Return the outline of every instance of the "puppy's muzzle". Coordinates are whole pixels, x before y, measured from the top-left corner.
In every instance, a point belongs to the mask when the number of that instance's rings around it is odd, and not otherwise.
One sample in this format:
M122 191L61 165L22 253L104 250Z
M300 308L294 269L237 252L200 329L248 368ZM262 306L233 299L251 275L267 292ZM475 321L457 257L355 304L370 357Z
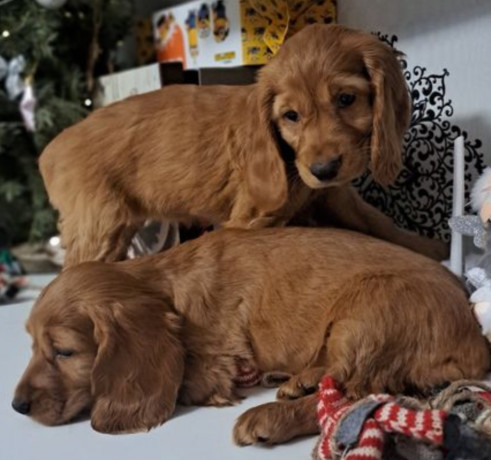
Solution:
M321 181L326 181L334 179L337 175L341 166L342 162L342 157L337 157L336 159L326 162L316 162L311 165L310 170L313 176L314 176Z

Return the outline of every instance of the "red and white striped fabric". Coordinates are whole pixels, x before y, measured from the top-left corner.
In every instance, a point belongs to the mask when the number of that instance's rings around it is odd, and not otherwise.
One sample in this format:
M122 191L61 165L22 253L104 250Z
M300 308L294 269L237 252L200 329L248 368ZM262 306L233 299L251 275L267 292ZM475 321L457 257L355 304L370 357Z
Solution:
M256 385L260 382L261 378L261 373L255 365L253 361L248 359L240 358L236 358L236 369L237 367L236 375L234 378L234 382L236 386L243 388L247 388L252 387Z
M414 410L405 408L396 402L394 397L387 395L372 395L368 399L382 403L364 423L356 445L348 448L337 445L335 436L341 420L352 408L352 404L339 389L338 385L332 378L327 376L322 381L319 388L318 419L322 430L321 437L317 449L317 457L324 460L342 458L348 460L381 460L383 452L385 437L390 433L400 434L435 445L441 446L443 442L443 427L447 413L441 410Z
M440 410L422 410L418 411L405 408L395 402L389 402L384 405L375 411L374 416L375 420L379 423L383 430L388 433L396 433L403 434L412 438L428 442L432 444L439 445L443 444L443 425L447 415L447 412Z
M317 414L319 423L322 428L321 440L319 444L319 450L318 454L321 459L328 459L333 458L333 453L339 448L334 443L333 435L337 426L339 420L348 410L352 405L338 388L335 380L328 376L323 378L320 384L319 400L317 410Z
M349 450L344 458L347 460L357 460L378 459L382 458L382 454L385 440L385 434L376 421L372 419L368 419L364 424L358 444L355 448Z

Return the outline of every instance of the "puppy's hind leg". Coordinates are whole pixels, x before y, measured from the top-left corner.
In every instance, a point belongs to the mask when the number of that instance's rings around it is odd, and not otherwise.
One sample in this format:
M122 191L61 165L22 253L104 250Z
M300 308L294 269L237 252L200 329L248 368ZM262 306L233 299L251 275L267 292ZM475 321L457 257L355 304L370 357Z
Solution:
M97 216L86 213L80 220L77 213L72 213L62 221L61 230L62 243L66 250L64 268L83 262L96 260L110 262L124 259L131 240L138 228L137 224L130 222L128 213L106 208L101 209Z
M335 307L344 316L333 325L327 344L327 360L330 368L334 365L340 375L332 375L342 386L348 398L359 399L371 393L385 393L398 394L410 390L426 391L445 382L466 378L482 379L489 367L489 351L469 308L465 292L459 284L437 269L430 277L426 272L404 270L400 275L396 273L379 273L360 276L341 293Z

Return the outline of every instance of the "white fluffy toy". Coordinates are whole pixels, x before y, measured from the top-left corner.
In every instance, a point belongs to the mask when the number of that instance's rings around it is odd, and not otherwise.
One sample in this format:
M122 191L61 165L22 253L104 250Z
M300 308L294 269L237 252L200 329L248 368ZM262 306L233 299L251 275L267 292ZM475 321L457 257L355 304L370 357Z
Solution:
M476 266L467 270L465 276L468 286L471 292L470 302L474 304L474 312L482 328L483 336L484 334L491 343L491 247L489 235L489 223L491 219L491 167L488 167L474 185L471 194L471 201L473 209L478 213L478 216L462 216L452 217L449 222L451 228L456 231L464 235L473 236L474 245L483 250L484 254L478 261Z

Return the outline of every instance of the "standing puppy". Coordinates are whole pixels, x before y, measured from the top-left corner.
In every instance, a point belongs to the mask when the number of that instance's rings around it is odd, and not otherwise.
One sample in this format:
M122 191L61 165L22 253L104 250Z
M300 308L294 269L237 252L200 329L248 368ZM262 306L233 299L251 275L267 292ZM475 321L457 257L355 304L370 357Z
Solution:
M113 261L123 258L134 232L148 219L185 221L197 218L228 227L255 228L285 224L297 215L296 223L310 222L323 223L324 216L331 217L337 224L400 244L435 258L443 257L442 245L397 229L389 219L361 200L349 184L369 167L378 183L388 184L396 178L401 166L401 142L409 121L410 103L402 72L394 51L374 36L339 26L315 25L306 28L287 41L276 57L260 71L257 83L249 86L173 86L125 100L96 111L80 123L66 130L50 143L40 157L40 169L52 204L60 213L59 227L66 253L66 266L90 260Z

